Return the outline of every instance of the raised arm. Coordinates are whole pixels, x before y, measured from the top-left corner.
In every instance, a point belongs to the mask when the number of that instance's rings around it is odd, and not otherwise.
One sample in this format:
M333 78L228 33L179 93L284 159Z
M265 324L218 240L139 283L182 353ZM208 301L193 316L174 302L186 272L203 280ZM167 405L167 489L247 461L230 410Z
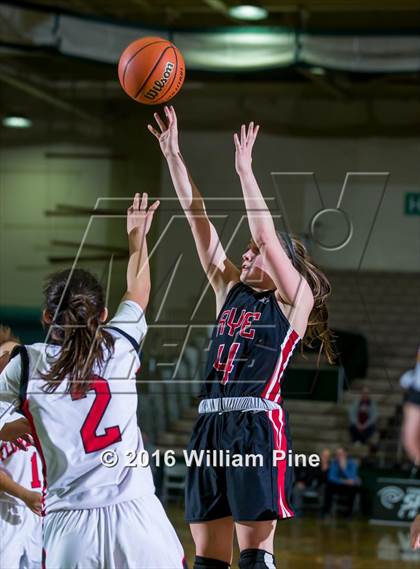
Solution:
M190 225L201 264L215 292L218 306L222 304L231 285L239 280L239 270L227 257L214 226L208 217L203 199L188 171L179 149L178 138L177 117L173 107L165 107L166 124L156 112L155 117L159 130L148 124L148 129L158 140L163 154L167 162L172 181L181 205Z
M122 300L131 300L140 305L143 310L145 310L149 301L151 286L147 242L146 237L149 231L153 218L155 212L159 205L159 201L154 202L148 209L147 207L148 197L147 193L143 193L140 200L140 194L137 193L134 198L133 203L127 211L127 228L129 248L129 259L127 269L127 291Z
M254 175L252 168L252 150L260 127L251 122L247 130L244 124L241 128L240 138L235 133L234 140L236 150L235 159L235 167L239 176L244 198L251 235L260 252L265 258L269 268L271 277L276 285L279 296L292 306L291 318L298 332L305 330L307 318L313 306L313 297L311 289L306 281L293 265L278 238L273 220Z

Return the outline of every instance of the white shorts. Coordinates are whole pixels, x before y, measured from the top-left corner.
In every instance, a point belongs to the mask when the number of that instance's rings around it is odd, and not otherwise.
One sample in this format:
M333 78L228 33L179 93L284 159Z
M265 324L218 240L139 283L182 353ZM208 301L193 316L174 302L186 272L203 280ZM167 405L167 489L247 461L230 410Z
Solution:
M44 520L44 547L46 555L46 569L184 569L184 555L182 546L159 500L154 494L137 499L101 508L74 510L64 510L48 513Z
M16 505L6 502L0 502L0 569L40 569L42 562L42 521L40 517L32 513L26 506Z

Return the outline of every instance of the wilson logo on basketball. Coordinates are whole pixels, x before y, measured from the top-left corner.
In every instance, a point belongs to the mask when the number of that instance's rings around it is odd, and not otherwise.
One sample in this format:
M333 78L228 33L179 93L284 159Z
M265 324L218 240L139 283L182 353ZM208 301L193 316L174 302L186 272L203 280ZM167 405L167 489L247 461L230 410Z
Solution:
M143 96L150 100L154 100L157 96L162 90L168 81L170 77L175 66L171 63L169 61L166 65L164 72L161 79L154 81L154 86L146 92Z

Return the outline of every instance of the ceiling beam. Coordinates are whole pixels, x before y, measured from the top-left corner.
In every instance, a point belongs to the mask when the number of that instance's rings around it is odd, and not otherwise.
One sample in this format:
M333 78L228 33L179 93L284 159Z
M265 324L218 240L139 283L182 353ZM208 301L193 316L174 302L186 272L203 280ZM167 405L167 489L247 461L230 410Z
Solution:
M418 0L389 0L386 2L380 2L376 0L351 0L351 3L347 0L303 0L299 2L265 2L265 6L270 12L275 13L289 12L298 11L304 9L312 13L318 12L341 13L352 12L350 13L365 12L402 12L419 11L419 4Z
M214 10L218 12L223 14L228 15L228 8L225 3L221 0L203 0L204 4L205 4Z
M28 94L66 112L70 113L84 120L100 126L101 120L96 117L67 102L62 99L55 96L42 89L31 84L27 80L23 80L16 76L10 73L8 69L0 66L0 81Z
M313 74L310 69L299 67L295 68L299 73L319 87L327 93L336 98L342 99L349 97L346 91L336 85L330 80L326 76Z

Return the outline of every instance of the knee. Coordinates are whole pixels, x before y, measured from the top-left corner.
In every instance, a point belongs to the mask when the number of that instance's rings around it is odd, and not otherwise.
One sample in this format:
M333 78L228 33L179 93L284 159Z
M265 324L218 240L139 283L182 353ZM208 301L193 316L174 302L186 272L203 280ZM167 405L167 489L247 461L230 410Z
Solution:
M264 550L260 549L246 549L240 552L239 569L274 569L276 568L274 556L270 553Z

